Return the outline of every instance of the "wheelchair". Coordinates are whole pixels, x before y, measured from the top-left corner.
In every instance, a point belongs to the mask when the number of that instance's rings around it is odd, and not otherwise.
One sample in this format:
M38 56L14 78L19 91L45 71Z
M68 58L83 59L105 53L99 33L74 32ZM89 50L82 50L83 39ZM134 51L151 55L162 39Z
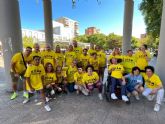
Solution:
M110 94L111 81L111 77L109 73L107 79L107 80L104 84L103 86L104 90L104 95L107 101L108 102L112 101L116 101L117 100L112 100ZM119 85L116 86L115 93L118 98L118 100L122 100L121 91L121 85L117 84ZM128 97L129 101L125 102L126 104L130 104L131 102L130 101L130 97L129 99Z

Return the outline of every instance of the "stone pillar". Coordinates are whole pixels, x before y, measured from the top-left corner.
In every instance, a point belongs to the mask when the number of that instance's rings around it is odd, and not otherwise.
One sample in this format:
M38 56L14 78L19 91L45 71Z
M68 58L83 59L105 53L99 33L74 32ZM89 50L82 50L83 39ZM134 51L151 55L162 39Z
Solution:
M12 55L19 51L22 51L22 40L21 25L20 18L19 5L18 0L0 0L0 40L2 43L3 52L4 62L5 69L6 81L8 86L11 86L11 79L9 74L10 70L10 62Z
M157 73L160 77L164 84L165 84L165 63L164 65L165 61L165 0L163 0L163 9L161 21L160 37L159 47L158 51L158 55L156 67L156 71Z
M133 15L134 5L134 1L132 0L125 0L124 16L123 35L122 49L122 53L125 54L127 53L127 50L131 49L131 45L132 29Z
M45 26L45 37L46 43L49 43L52 47L53 45L53 33L52 18L52 1L50 0L43 0L44 12L44 20L45 24L44 22Z

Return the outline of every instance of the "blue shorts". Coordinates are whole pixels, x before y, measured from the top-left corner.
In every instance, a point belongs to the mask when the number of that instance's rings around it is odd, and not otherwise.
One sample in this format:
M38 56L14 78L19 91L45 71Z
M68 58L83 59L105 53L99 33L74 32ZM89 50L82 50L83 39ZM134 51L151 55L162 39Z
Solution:
M132 92L136 90L135 87L139 84L133 84L131 85L127 85L126 88L128 92Z

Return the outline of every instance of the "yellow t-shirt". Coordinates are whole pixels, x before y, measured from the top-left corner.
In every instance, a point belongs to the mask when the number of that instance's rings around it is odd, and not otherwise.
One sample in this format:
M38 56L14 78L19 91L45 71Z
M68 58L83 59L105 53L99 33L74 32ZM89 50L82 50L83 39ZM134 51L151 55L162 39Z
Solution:
M76 55L74 51L70 52L69 51L65 53L65 60L66 66L70 66L72 64L73 60L77 59L76 58Z
M118 79L121 79L123 76L124 69L122 65L120 64L118 64L114 65L116 64L111 64L108 69L109 70L113 69L112 68L116 69L111 72L111 76Z
M55 53L55 57L56 63L57 66L61 66L62 67L63 66L64 58L64 54L60 53Z
M123 60L122 64L126 73L131 73L132 72L132 68L135 67L135 57L133 56L129 57L131 56L123 56Z
M55 67L55 52L51 50L52 51L43 51L41 52L43 65L45 66L47 62L48 63L49 62L50 63L54 66L52 67Z
M57 81L56 74L54 73L46 73L44 76L44 86L54 83L55 83L56 79Z
M67 76L65 71L61 71L61 73L56 73L57 81L58 84L62 83L64 78L68 77Z
M136 62L136 66L138 66L141 70L145 70L145 68L148 64L148 60L147 62L146 57L150 58L150 55L149 50L148 52L147 50L145 55L142 51L137 51L135 54Z
M74 75L77 71L77 67L75 65L74 67L70 66L69 67L67 71L67 82L69 83L73 83L74 81Z
M32 51L32 53L30 55L30 61L32 65L33 63L33 58L34 56L38 56L41 57L41 61L42 59L42 57L41 52Z
M78 60L79 62L80 60L80 56L82 53L82 48L81 47L77 47L73 49L74 53L75 51L76 57Z
M105 67L106 65L106 55L103 51L99 51L98 53L97 51L98 60L99 58L100 67Z
M26 69L25 77L29 77L30 78L30 82L33 89L34 88L35 90L39 90L43 89L43 83L41 77L45 75L45 71L43 65L41 64L37 66L34 65L28 66L27 71ZM27 82L26 83L26 90L30 90L30 88Z
M11 62L11 63L15 63L15 71L20 74L25 72L26 71L26 67L25 67L21 53L17 53L12 57ZM12 72L13 72L12 68L11 71Z
M80 59L80 61L82 64L84 70L89 63L90 56L88 55L85 56L84 54L81 54Z
M150 77L149 79L147 75L144 76L145 84L147 88L152 88L150 89L159 88L157 87L162 86L162 82L159 77L158 75L154 74Z
M93 72L92 75L88 75L88 73L85 73L83 76L82 82L85 84L91 85L95 83L97 83L95 82L99 80L99 77L97 73L95 72Z
M93 66L95 71L98 71L100 66L99 59L97 58L98 59L94 59L92 56L89 60L90 65L92 65Z
M77 71L74 75L74 79L75 83L79 85L83 85L84 84L82 80L83 78L84 73L79 73Z
M90 55L90 56L97 51L93 49L89 49L88 51L88 55Z

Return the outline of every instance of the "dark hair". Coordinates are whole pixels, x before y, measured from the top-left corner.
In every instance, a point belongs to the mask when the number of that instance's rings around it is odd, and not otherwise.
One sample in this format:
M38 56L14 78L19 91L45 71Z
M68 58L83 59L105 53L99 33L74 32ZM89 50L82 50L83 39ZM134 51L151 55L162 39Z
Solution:
M82 62L78 62L77 64L77 68L82 68Z
M87 73L88 68L89 68L93 69L91 70L94 71L94 67L91 65L87 65L86 69L85 69Z
M132 74L134 74L134 71L137 70L138 70L140 74L140 68L136 66L132 68Z
M39 58L40 60L41 57L36 55L34 56L33 57L33 61L35 58Z
M28 46L27 45L26 49L32 49L32 47Z
M145 67L145 71L146 73L147 69L150 69L154 74L155 70L153 66L147 66Z
M127 50L127 53L132 52L134 51L131 50Z
M117 59L117 63L121 63L122 61L122 59Z
M97 55L97 54L98 53L94 52L93 51L92 56Z
M53 65L52 64L48 62L48 63L45 64L45 72L47 72L47 67L49 64L53 67L52 68L51 72L54 72Z
M83 51L85 50L88 51L88 49L86 48L84 48Z
M146 44L143 44L143 45L145 48L146 50L148 48Z

